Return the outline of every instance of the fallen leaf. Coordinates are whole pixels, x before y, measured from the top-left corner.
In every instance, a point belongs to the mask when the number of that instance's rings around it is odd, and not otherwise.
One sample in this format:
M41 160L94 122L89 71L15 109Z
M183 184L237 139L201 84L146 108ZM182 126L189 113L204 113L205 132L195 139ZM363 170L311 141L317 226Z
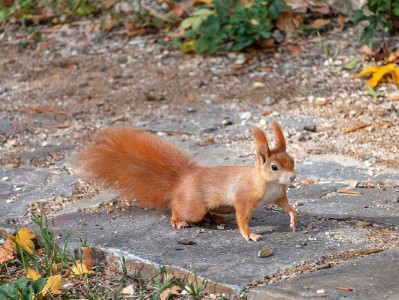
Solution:
M212 4L213 0L194 0L194 4L196 5L203 4L209 5Z
M89 271L84 261L77 260L75 264L71 267L72 274L80 276L86 274L92 274L93 272L94 271Z
M88 270L92 270L94 266L92 254L92 250L91 247L81 247L83 260Z
M360 195L363 193L356 191L344 189L340 189L336 191L339 193L353 195Z
M122 294L125 295L133 295L134 293L134 285L132 284L130 285L129 285L122 289Z
M41 293L42 296L45 296L50 290L50 293L56 295L61 294L61 292L60 290L62 286L62 279L61 275L57 274L59 275L54 275L49 277L46 284L42 290Z
M20 228L14 237L14 235L10 235L7 239L22 247L23 249L29 253L32 253L34 248L34 244L32 240L36 237L34 233L30 232L27 228L21 228L21 230Z
M351 133L363 128L373 125L370 123L361 123L357 125L346 129L345 132L346 133Z
M111 14L107 14L104 21L102 25L102 29L107 32L109 32L114 26L114 24Z
M43 41L38 43L36 47L36 52L41 52L51 46L57 43L56 42L55 40L46 40L48 41Z
M367 81L368 88L369 87L374 88L384 77L389 76L393 79L395 83L399 86L399 80L395 80L397 76L398 78L397 73L398 69L396 69L395 64L387 64L389 65L377 66L372 66L368 67L362 71L357 75L355 77L371 76Z
M163 291L160 295L160 300L164 300L169 299L170 296L175 296L180 295L182 291L180 287L176 286L174 286L169 288L168 288Z
M283 44L282 46L281 44L281 49L287 52L294 54L302 54L303 52L304 51L300 48L296 46L288 44Z
M268 52L273 52L275 51L277 47L274 39L272 38L268 38L270 39L263 39L259 41L259 43L260 47L264 49Z
M108 10L110 9L116 4L117 0L110 0L106 2L104 6L105 9Z
M315 29L319 29L323 27L324 27L330 23L330 20L326 19L316 19L316 20L312 22L309 26L310 28Z
M337 19L338 25L339 25L338 30L341 31L344 29L345 23L345 17L343 15L339 15Z
M0 264L2 264L10 261L14 259L14 253L15 249L14 247L14 243L8 239L7 238L6 242L0 245Z
M272 70L272 68L268 67L261 67L256 69L258 70L256 71L263 72L271 72Z
M315 181L313 179L303 178L299 178L298 177L297 182L303 185L311 185L315 184Z
M347 287L337 287L335 288L343 291L353 291L353 288Z
M126 19L125 19L124 23L123 23L126 30L126 31L125 35L128 37L133 37L143 35L146 31L145 29L141 27L136 25L132 20Z
M27 269L27 273L26 277L33 280L34 281L35 281L43 276L40 275L40 274L33 269L29 267Z
M322 106L326 105L330 103L330 100L328 99L319 99L317 100L316 100L315 104L318 106Z
M358 59L354 59L350 61L343 65L343 68L347 70L351 70L355 68L359 62L359 60Z
M61 156L55 153L51 153L49 154L54 161L59 161L63 158Z
M276 27L279 29L286 32L290 32L298 28L302 25L303 21L302 17L298 15L297 16L293 16L292 12L290 12L286 10L285 10L280 13L280 15L278 19L277 18Z
M383 94L380 93L374 90L373 88L369 87L368 86L367 93L367 94L373 97L374 98L383 97Z

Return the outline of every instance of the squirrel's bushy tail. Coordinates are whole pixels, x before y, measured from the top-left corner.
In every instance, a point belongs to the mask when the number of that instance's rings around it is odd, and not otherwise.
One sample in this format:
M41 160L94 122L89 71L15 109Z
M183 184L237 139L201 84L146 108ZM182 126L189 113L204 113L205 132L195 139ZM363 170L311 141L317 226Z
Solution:
M192 158L172 144L161 140L154 134L132 128L125 128L107 129L97 136L94 144L87 147L77 156L77 160L86 175L107 187L115 190L138 203L141 207L160 209L166 208L171 200L174 187L178 182L182 173L197 165Z

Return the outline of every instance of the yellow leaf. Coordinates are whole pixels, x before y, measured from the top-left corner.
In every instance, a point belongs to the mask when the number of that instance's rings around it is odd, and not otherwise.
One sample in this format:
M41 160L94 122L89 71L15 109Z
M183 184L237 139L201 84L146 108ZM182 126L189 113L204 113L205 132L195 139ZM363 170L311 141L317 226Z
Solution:
M15 236L11 234L8 238L8 239L22 247L23 249L29 253L32 253L34 248L34 244L32 240L36 237L34 233L30 232L27 228L22 228L20 229L19 229Z
M399 81L395 81L395 80L396 74L398 74L395 68L395 64L387 64L389 65L379 66L374 66L368 67L361 72L357 75L354 77L359 77L371 74L371 76L367 81L367 86L373 88L377 86L379 82L384 78L382 77L388 76L392 79L394 80L397 85L398 85Z
M194 0L194 2L196 5L203 4L209 5L212 4L213 0Z
M13 259L14 259L14 253L15 249L14 247L14 243L8 239L7 240L4 244L1 244L0 247L0 264L10 261Z
M42 290L41 292L42 296L44 296L50 291L51 294L56 294L54 295L61 294L61 291L60 291L62 284L62 279L61 275L57 274L59 275L54 275L49 277L46 284Z
M186 53L190 53L195 51L195 41L193 40L189 40L181 44L180 49L181 51Z
M27 275L26 277L31 279L35 281L40 278L43 277L33 269L29 267L27 269Z
M84 261L82 262L79 260L76 261L76 262L71 268L72 273L75 275L92 274L93 272L94 271L89 271L86 266Z

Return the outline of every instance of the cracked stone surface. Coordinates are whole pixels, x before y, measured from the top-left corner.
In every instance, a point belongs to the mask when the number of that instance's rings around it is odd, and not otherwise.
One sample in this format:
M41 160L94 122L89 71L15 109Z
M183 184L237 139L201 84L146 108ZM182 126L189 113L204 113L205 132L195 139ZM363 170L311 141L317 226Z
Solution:
M255 300L268 299L272 300L279 299L295 300L320 298L327 299L399 299L399 286L394 274L398 274L399 270L399 249L392 249L381 253L375 254L355 260L349 260L334 268L317 271L309 274L305 274L292 279L267 286L256 288L249 293L248 300Z
M191 273L195 268L200 276L227 289L235 297L244 289L257 282L264 282L268 275L308 262L317 261L322 257L354 249L369 249L375 246L369 238L370 229L357 228L353 223L344 221L366 220L384 226L399 225L399 205L398 200L399 173L393 170L368 168L362 163L337 157L314 157L296 164L298 178L315 181L309 184L296 184L288 190L290 204L300 203L296 208L299 213L299 225L296 233L289 230L289 216L274 207L260 208L255 212L251 220L252 231L262 236L261 242L246 242L240 235L234 216L230 215L223 230L212 224L202 223L186 229L174 229L169 224L170 213L146 210L133 206L120 211L110 213L99 207L102 203L115 201L117 194L104 190L92 198L68 204L63 209L52 214L59 233L64 234L82 221L86 225L77 231L81 234L88 233L88 244L118 256L122 253L139 262L157 266L167 265ZM0 167L0 193L2 208L0 215L0 226L12 229L15 221L19 226L29 223L29 217L24 215L28 205L38 201L48 201L60 196L71 196L78 178L68 170L74 170L71 157L72 146L59 145L68 153L65 160L47 167L36 167L22 166L15 168ZM209 109L207 116L195 114L179 121L178 116L170 116L172 125L159 122L143 127L163 135L167 132L182 132L194 137L208 130L215 133L216 142L205 146L201 145L202 140L179 135L163 137L185 149L203 165L253 165L255 160L252 142L238 140L235 144L225 142L224 137L228 136L233 140L237 137L243 138L243 129L249 137L249 128L237 124L244 121L236 115L230 114L233 125L225 126L220 123L220 114L229 114L229 111ZM294 295L294 299L314 296L314 289L301 290L305 283L323 286L330 275L341 280L342 274L369 274L362 269L354 268L356 261L345 262L333 268L300 275L262 288L250 289L250 297L273 297ZM357 260L372 265L383 276L389 275L379 266L397 257L397 252L390 250ZM373 299L373 294L356 293L367 284L365 278L360 276L351 285L355 290L353 299ZM313 120L306 118L295 120L280 120L285 128L296 128L311 124ZM384 188L350 188L354 181L381 183ZM347 295L342 291L320 287L331 300ZM375 277L382 290L397 293L397 289L391 289L391 284ZM257 252L265 248L272 248L273 256L258 259ZM53 148L36 147L35 153L46 157ZM340 188L358 191L361 195L351 195L336 193ZM183 245L178 243L182 238L194 241L194 245ZM0 130L9 130L8 120L0 122ZM324 281L315 282L319 273ZM78 237L70 245L77 245Z
M52 168L36 168L28 167L10 168L0 167L0 196L2 200L0 222L0 226L13 228L15 224L25 224L29 222L29 217L23 217L23 213L29 203L50 200L58 196L68 196L72 195L73 185L77 183L78 179L63 168L54 167Z

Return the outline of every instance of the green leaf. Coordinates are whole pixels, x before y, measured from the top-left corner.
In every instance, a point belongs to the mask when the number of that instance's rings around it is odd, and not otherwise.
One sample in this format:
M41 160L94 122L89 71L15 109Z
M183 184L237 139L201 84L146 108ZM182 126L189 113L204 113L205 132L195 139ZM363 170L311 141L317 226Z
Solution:
M399 5L397 8L396 6L393 10L393 14L396 16L399 16Z
M15 288L13 284L7 283L0 286L0 300L18 300L19 298L17 289Z
M367 91L368 95L372 96L374 98L383 97L383 94L374 90L373 88L369 87Z
M368 18L370 23L364 30L361 37L361 40L365 41L369 47L370 49L377 29L378 22L377 24L377 18L374 16L372 16Z
M364 14L362 10L358 10L354 12L351 17L353 22L358 23L367 19L367 18Z
M271 3L269 7L270 18L273 20L279 19L278 18L279 16L284 7L284 2L281 0L272 0Z
M344 64L343 68L346 70L351 70L355 68L359 62L359 59L354 59L350 61L345 64Z
M202 9L198 9L193 12L192 15L195 16L201 17L206 19L208 17L211 15L213 15L215 12L209 9L205 8L200 8Z

